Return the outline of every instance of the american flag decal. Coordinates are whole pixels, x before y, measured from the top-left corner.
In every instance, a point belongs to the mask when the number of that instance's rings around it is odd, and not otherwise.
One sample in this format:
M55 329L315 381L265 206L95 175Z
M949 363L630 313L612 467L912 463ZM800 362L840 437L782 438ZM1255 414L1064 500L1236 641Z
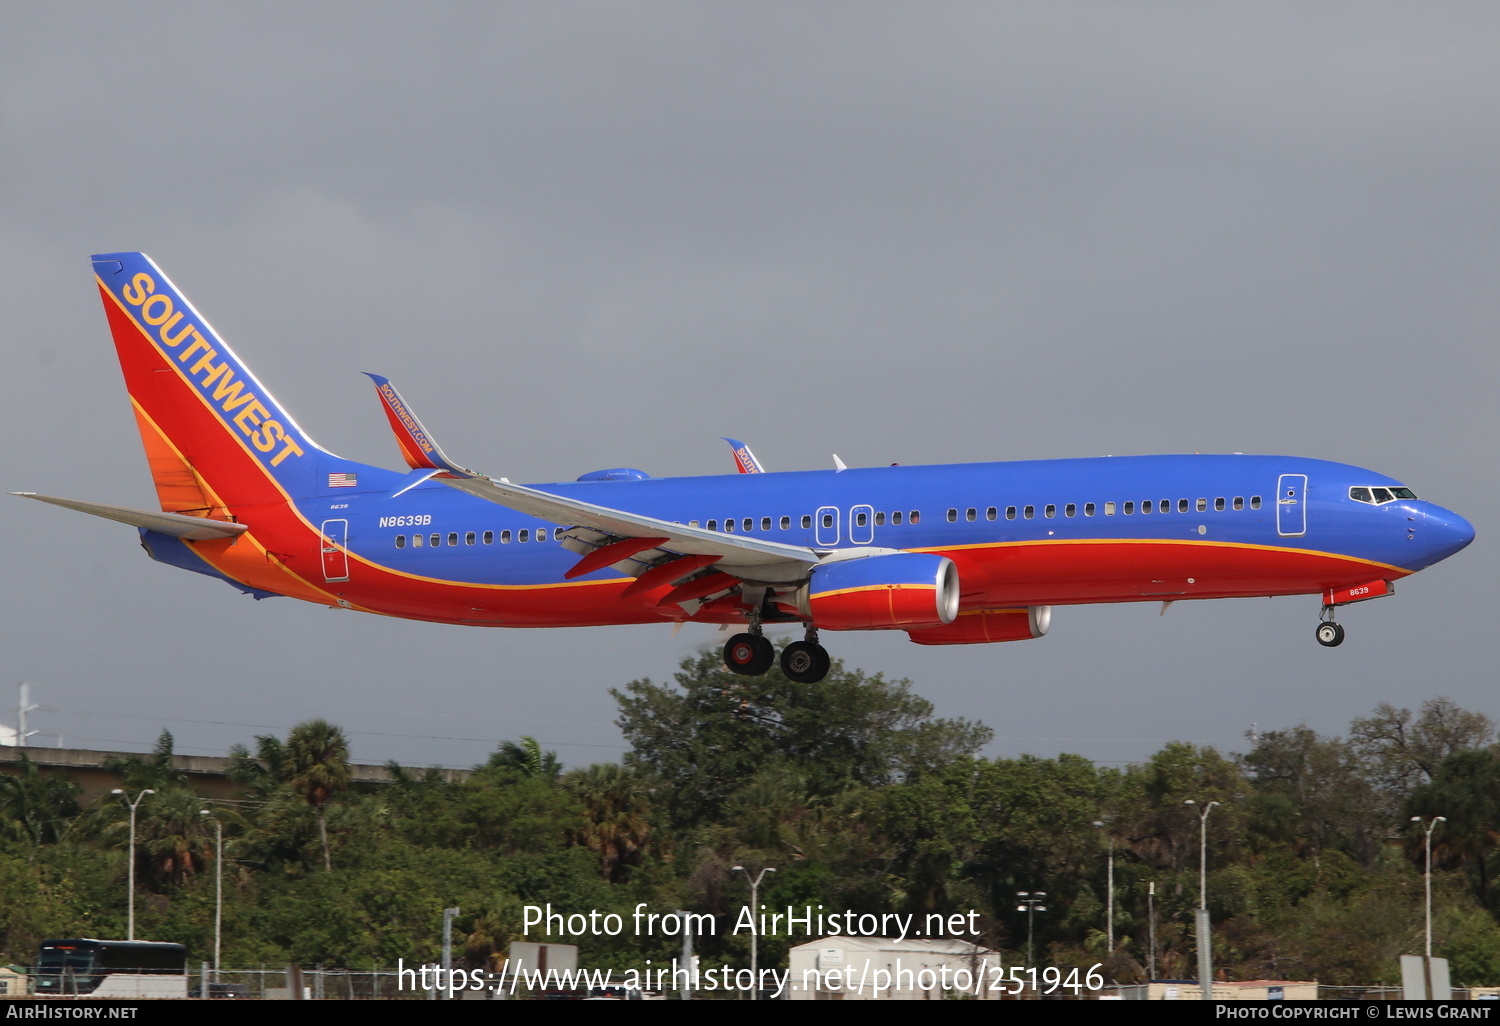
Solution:
M328 488L354 487L357 485L357 474L352 472L328 473Z

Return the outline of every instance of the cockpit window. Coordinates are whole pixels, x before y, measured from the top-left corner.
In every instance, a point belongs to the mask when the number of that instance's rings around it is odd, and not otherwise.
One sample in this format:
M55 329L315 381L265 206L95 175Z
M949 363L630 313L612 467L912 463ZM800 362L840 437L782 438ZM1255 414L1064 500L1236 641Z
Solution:
M1388 487L1376 486L1354 486L1349 489L1349 498L1355 501L1377 505L1381 505L1401 499L1416 500L1417 496L1414 491L1403 486Z

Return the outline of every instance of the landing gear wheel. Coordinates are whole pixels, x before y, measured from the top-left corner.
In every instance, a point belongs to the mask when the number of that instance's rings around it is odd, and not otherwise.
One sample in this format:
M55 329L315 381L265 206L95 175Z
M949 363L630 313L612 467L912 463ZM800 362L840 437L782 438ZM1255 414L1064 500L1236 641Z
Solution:
M749 676L761 676L769 670L775 659L775 651L771 642L764 637L753 634L744 633L733 636L726 644L723 651L724 661L728 669L737 674Z
M1343 642L1345 635L1344 628L1339 623L1328 621L1319 624L1316 631L1316 638L1319 644L1325 647L1337 647Z
M810 684L819 682L825 678L830 668L831 660L826 650L816 642L801 641L788 644L780 656L781 670L786 677L796 683Z

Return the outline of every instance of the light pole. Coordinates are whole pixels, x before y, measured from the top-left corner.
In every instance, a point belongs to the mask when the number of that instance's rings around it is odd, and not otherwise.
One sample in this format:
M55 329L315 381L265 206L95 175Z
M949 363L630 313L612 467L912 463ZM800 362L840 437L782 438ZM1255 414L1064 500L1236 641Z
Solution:
M1431 840L1432 834L1438 823L1446 822L1446 817L1436 816L1425 827L1425 904L1426 908L1425 921L1425 956L1430 960L1432 956L1432 943ZM1411 821L1422 825L1423 819L1419 816L1412 816Z
M734 865L731 870L744 873L751 889L752 924L758 912L758 889L766 873L777 871L774 867L764 867L752 880L748 871L741 865ZM752 982L751 1001L758 1000L759 985L758 970L758 929L752 929L751 940Z
M1017 892L1017 897L1021 903L1017 905L1017 911L1026 912L1028 917L1028 935L1027 958L1028 967L1035 969L1033 957L1034 913L1047 911L1046 906L1040 903L1046 898L1046 892L1023 892Z
M1198 949L1200 996L1202 1000L1211 1000L1212 966L1211 937L1211 926L1206 905L1206 827L1208 816L1214 806L1219 805L1219 801L1211 801L1201 806L1199 813L1201 830L1200 847L1200 902L1195 914L1196 941ZM1195 800L1187 799L1184 804L1195 807L1195 812L1199 804Z
M1096 820L1093 824L1096 828L1104 830L1108 841L1107 882L1107 933L1108 951L1112 953L1114 948L1113 914L1114 910L1113 861L1113 836L1106 823L1101 820Z
M135 858L136 814L138 806L145 797L156 792L152 789L145 789L139 792L133 802L123 789L112 789L112 794L121 795L130 807L130 827L129 850L128 885L129 892L127 940L134 941L135 927L134 903L135 881Z
M222 823L209 809L200 810L200 815L211 817L216 828L216 854L215 858L216 878L216 895L214 961L215 982L221 982L219 978L221 963L222 883L223 849Z
M1150 881L1148 895L1148 939L1149 945L1148 968L1148 980L1156 980L1156 951L1155 928L1156 922L1154 905L1155 891L1155 881Z

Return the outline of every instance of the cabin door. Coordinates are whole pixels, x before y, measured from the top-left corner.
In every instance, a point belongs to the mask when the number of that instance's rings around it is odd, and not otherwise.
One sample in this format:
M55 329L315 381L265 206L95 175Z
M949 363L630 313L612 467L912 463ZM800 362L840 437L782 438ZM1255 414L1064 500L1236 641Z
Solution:
M321 556L325 582L340 582L349 580L348 564L346 551L348 524L347 519L331 519L323 522L322 527Z
M1307 476L1302 474L1284 474L1279 477L1276 501L1276 510L1278 534L1284 537L1298 537L1306 534L1306 500Z

